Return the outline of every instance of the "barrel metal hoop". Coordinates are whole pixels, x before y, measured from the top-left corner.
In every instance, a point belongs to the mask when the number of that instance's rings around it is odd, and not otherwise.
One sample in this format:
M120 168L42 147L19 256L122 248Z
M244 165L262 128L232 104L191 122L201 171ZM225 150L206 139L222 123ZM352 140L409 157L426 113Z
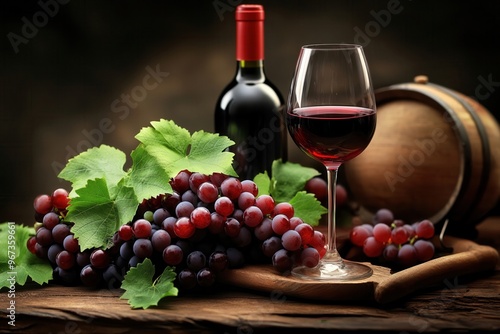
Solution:
M474 209L483 197L479 196L485 192L488 184L491 168L491 164L490 143L486 129L482 121L471 105L461 96L452 90L435 84L430 84L432 86L442 90L460 102L470 115L475 124L482 143L481 147L482 149L482 155L483 161L480 181L477 192L477 196L475 196L471 206L465 216L465 218L469 218L472 214Z

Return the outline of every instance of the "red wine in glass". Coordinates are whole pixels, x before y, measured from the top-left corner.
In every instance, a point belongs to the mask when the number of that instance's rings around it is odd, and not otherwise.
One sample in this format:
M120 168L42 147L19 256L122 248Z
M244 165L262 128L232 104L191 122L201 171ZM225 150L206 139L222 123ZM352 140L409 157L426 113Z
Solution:
M297 108L292 111L287 112L287 123L289 132L292 138L299 148L314 159L321 161L324 165L333 164L339 165L344 162L352 159L361 153L368 145L374 133L376 124L376 114L374 110L361 107L349 106L315 106L311 107Z

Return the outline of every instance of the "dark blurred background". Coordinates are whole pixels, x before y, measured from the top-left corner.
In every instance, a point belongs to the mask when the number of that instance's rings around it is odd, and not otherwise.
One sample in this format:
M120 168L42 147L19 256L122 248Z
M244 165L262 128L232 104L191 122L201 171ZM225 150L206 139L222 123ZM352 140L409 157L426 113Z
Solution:
M213 131L213 110L218 95L234 74L234 9L237 4L251 2L234 0L179 1L97 1L40 0L36 1L2 1L0 10L1 44L0 78L1 86L0 100L1 116L0 219L33 224L32 200L37 195L68 184L57 179L57 174L68 158L92 145L106 144L114 146L129 154L137 144L134 135L151 121L166 117L192 132L198 130ZM264 5L266 12L265 38L267 75L286 96L300 46L309 43L344 42L364 44L375 88L413 80L415 75L426 74L434 82L476 98L498 118L500 98L500 1L419 1L404 0L364 1L300 1L254 1ZM290 160L306 164L313 163L290 144ZM158 71L157 80L148 82L155 88L144 89L143 79L152 71ZM135 98L126 102L123 97L132 93Z

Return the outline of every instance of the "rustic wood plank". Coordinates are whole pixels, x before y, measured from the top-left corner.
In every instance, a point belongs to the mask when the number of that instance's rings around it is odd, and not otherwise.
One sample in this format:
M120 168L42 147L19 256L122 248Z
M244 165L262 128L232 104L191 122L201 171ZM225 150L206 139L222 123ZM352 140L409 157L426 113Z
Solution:
M121 290L92 290L82 287L64 287L51 284L41 288L32 286L18 288L16 292L16 328L7 324L7 306L10 300L5 291L0 292L0 333L155 333L163 331L171 333L263 333L271 331L275 333L302 333L306 330L344 332L361 330L376 333L399 333L404 331L418 333L443 331L500 332L500 265L493 270L444 279L432 288L425 288L384 305L369 301L358 302L322 301L313 301L295 297L279 290L261 291L250 290L244 287L218 286L209 292L164 299L159 306L145 310L132 310L125 300L120 300ZM496 220L494 227L480 228L480 235L494 243L500 234L492 235L491 229L496 231L500 220Z

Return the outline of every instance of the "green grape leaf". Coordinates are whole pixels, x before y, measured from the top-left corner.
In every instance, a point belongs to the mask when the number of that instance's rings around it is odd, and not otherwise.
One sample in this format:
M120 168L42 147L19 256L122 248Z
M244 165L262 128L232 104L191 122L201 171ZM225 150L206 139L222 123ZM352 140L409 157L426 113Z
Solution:
M289 202L294 208L295 216L299 217L305 222L313 226L318 226L322 215L327 213L327 209L321 205L321 202L317 200L314 194L308 193L305 191L299 191L295 195Z
M233 153L224 150L235 143L227 137L202 131L195 132L191 135L187 130L178 126L173 121L163 120L151 122L151 127L143 128L135 137L142 143L132 154L133 163L129 183L134 188L138 198L149 198L171 190L168 180L182 170L186 169L206 174L217 172L233 176L237 176L232 166Z
M304 190L305 185L308 180L321 174L316 169L303 166L297 163L287 162L283 162L280 160L274 160L272 167L272 177L270 193L271 193L276 202L285 202L289 201L300 191Z
M257 185L258 189L258 196L263 195L263 194L268 195L270 194L271 184L271 179L267 173L267 170L266 172L257 174L254 178L253 180L256 185Z
M59 173L59 177L72 183L72 190L69 197L75 197L77 189L84 187L88 181L98 178L104 178L112 188L116 184L127 174L123 169L126 159L126 154L115 148L105 145L100 146L92 148L70 159L63 170Z
M145 309L151 306L157 306L159 301L165 297L170 296L177 296L179 290L174 286L174 282L176 275L174 269L171 267L166 267L162 274L153 281L153 279L155 272L155 268L150 259L145 259L143 262L130 269L125 276L121 286L125 291L120 298L123 299L127 299L131 308L140 308Z
M41 259L36 256L29 251L26 245L29 238L35 233L33 228L20 225L10 222L0 224L0 289L5 287L10 288L11 284L23 285L27 282L29 278L40 285L47 283L52 279L53 270L49 262Z
M130 221L136 212L138 200L132 187L126 186L126 179L122 179L116 186L110 187L106 179L102 178L93 180L89 180L85 186L76 191L78 196L70 199L70 203L65 221L75 222L71 229L78 241L82 250L93 248L106 248L108 245L114 233L118 230L120 226Z

